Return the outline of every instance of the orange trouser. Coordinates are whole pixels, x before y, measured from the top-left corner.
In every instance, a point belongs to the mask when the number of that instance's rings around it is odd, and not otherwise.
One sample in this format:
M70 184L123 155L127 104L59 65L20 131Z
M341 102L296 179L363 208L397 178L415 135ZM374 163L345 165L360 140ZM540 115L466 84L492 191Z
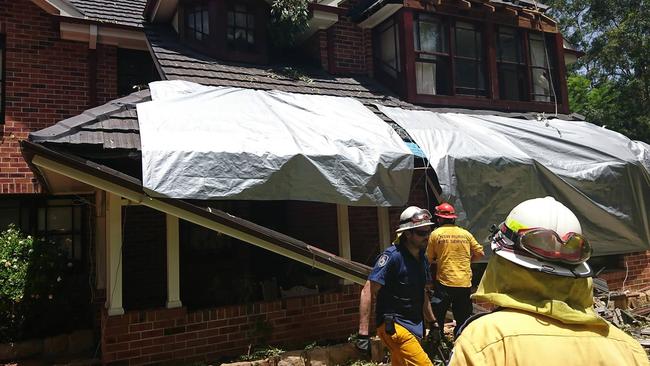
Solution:
M425 366L432 365L432 363L422 348L417 338L408 330L395 322L395 328L396 332L392 335L388 335L385 330L385 324L382 324L377 330L377 334L390 351L391 355L391 366Z

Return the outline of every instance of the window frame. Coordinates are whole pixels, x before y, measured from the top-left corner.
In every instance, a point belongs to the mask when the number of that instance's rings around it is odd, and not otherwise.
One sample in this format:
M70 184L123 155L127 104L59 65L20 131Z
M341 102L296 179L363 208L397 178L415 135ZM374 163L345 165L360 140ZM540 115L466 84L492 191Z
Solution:
M562 34L558 33L548 24L539 25L522 23L526 18L519 17L519 23L504 19L486 19L470 12L459 9L418 8L414 6L404 8L394 15L402 24L403 64L404 75L399 88L395 88L405 100L412 103L435 106L466 108L487 108L508 111L543 112L552 113L556 111L560 113L569 113L566 81L566 72L563 60L564 54ZM453 23L457 20L473 23L479 25L482 34L484 75L485 87L487 92L485 96L478 97L471 95L464 95L451 92L442 95L440 91L435 95L419 94L417 88L417 76L416 65L418 54L414 37L418 19L418 14L424 14L436 16L450 24L450 38L452 38ZM549 55L554 90L557 97L557 103L526 100L515 100L503 99L499 94L500 85L496 59L496 27L500 25L513 27L525 34L529 31L534 31L538 30L545 35L547 43L555 52ZM448 71L453 75L454 71L453 61ZM530 72L526 72L526 81L529 85ZM451 39L450 43L453 48L455 41ZM455 50L451 50L453 56ZM455 90L454 84L451 90Z
M450 33L449 25L447 21L437 16L426 13L416 13L413 22L413 41L412 50L415 54L413 67L416 73L415 82L415 90L418 95L434 96L439 95L453 95L453 77L452 73L453 67L453 58L451 49L452 45L452 37ZM438 51L423 51L421 46L420 31L421 16L427 17L429 22L435 21L441 30L440 34L442 50ZM432 94L419 93L418 88L418 80L417 76L418 64L435 64L434 93ZM444 80L438 79L438 73L449 76ZM439 72L439 67L444 70Z
M495 35L496 69L497 74L496 76L499 92L499 99L510 101L530 101L530 81L528 67L528 48L525 41L527 34L522 30L511 26L497 25ZM519 99L513 99L504 97L503 90L504 86L502 82L502 67L507 67L514 68L517 75L519 91ZM513 31L514 43L516 47L515 52L517 57L517 61L510 61L502 59L501 50L500 37L502 29L509 29Z
M255 12L250 10L250 5L246 2L241 2L228 1L226 7L226 42L228 49L246 52L254 52L256 48L256 31ZM243 27L238 26L237 21L237 14L244 14L245 22L247 24ZM246 35L245 42L235 37L238 30L243 30ZM252 27L249 27L249 22L252 17L253 23ZM238 11L238 6L244 7L244 11ZM233 24L230 24L231 12L233 15ZM249 36L253 36L253 41L249 43ZM231 29L232 31L233 39L230 39Z
M488 58L486 57L485 36L485 32L481 24L475 22L462 19L455 19L453 29L452 65L454 74L452 75L453 95L476 97L487 97L489 93L487 70L487 66ZM470 62L474 64L475 80L477 84L475 88L462 88L468 90L473 89L476 93L466 93L460 92L458 84L457 73L459 69L457 61ZM476 57L462 56L457 52L458 42L458 29L474 32L474 42L480 44L480 50L476 53ZM472 25L473 29L459 27L458 23L463 23ZM483 89L479 89L482 77Z
M181 0L179 7L179 23L178 27L181 39L191 48L198 52L226 61L266 64L269 58L268 37L266 26L270 20L270 5L263 0ZM228 41L228 11L237 4L245 5L254 19L254 27L253 32L254 44L249 47L231 47ZM205 39L197 40L189 36L186 23L188 10L195 6L206 6L208 13L208 25L209 33Z

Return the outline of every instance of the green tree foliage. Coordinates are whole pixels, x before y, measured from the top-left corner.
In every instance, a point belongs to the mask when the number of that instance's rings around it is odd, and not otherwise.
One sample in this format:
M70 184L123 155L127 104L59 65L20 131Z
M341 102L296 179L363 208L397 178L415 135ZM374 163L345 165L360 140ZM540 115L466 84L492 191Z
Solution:
M66 304L62 291L64 284L64 273L67 263L64 256L54 244L22 234L15 226L11 225L8 229L0 233L0 342L13 341L35 336L50 335L58 330L57 319L66 315L58 308Z
M552 7L551 15L558 20L563 34L568 41L579 49L586 53L569 71L569 97L572 111L582 114L590 121L620 132L631 138L650 142L650 0L547 0L546 4Z
M309 14L308 7L308 0L273 0L271 7L271 18L270 33L273 44L278 47L285 47L292 46L295 42L298 35L308 29Z

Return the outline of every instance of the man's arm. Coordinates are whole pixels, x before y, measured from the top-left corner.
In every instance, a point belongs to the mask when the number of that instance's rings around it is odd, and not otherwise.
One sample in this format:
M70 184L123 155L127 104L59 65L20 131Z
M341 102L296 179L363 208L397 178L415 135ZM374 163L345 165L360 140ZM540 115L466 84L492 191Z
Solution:
M435 323L436 320L432 310L431 303L429 297L428 292L425 288L424 298L423 311L424 318L427 322L434 323Z
M484 257L484 252L483 248L476 240L472 235L468 233L470 238L470 245L472 254L471 259L471 261L475 261L479 260Z
M359 334L365 336L369 335L369 330L370 316L372 303L382 285L376 282L368 280L365 284L361 292L359 310L360 315L359 326Z

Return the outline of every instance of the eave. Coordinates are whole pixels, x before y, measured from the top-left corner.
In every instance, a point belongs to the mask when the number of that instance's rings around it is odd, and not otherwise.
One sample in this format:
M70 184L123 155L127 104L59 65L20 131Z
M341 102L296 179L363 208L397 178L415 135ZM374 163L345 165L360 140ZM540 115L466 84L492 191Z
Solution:
M218 210L199 206L183 200L151 197L145 192L140 181L136 179L105 166L56 151L35 143L23 140L20 145L25 159L41 180L47 182L54 175L63 176L98 190L102 190L117 195L134 203L149 207L232 237L242 241L268 250L358 284L364 284L370 271L370 267L346 259L325 251L296 239Z

